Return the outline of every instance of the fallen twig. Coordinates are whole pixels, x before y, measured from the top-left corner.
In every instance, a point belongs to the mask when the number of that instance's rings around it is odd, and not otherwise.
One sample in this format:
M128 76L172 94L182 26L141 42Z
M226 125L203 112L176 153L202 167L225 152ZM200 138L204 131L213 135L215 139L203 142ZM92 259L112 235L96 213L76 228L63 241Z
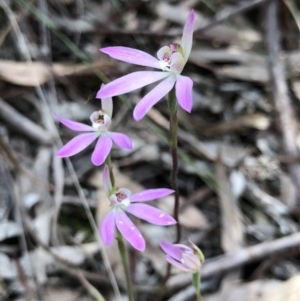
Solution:
M57 262L61 268L73 276L77 278L86 289L92 297L98 301L106 301L101 294L86 278L92 278L93 280L97 280L103 283L108 282L108 279L105 277L84 271L74 267L72 267L70 262L55 254L48 245L43 242L35 233L32 229L29 221L27 217L23 215L23 219L26 230L29 232L34 241L54 258Z
M210 22L202 27L197 29L194 33L195 34L205 31L224 21L233 16L238 14L243 13L255 7L264 3L270 0L256 0L252 1L242 2L235 6L234 7L226 8L218 13L216 14L214 18L210 20Z
M52 134L45 130L21 114L16 110L0 98L0 118L3 120L17 131L22 134L31 139L39 143L46 144L50 144L53 140Z

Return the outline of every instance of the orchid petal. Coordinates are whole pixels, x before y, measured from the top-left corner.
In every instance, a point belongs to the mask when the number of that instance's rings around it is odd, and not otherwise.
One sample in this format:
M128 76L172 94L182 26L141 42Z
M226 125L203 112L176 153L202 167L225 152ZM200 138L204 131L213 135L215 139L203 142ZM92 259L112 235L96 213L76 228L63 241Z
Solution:
M183 252L179 245L175 245L166 241L161 241L160 244L161 247L166 254L179 261L183 258L182 257Z
M116 215L116 219L115 217L117 227L118 229L127 241L136 249L143 252L145 249L145 241L140 232L128 217L122 210L119 210Z
M118 95L124 94L140 88L153 83L162 79L170 75L168 72L158 71L138 71L124 76L113 81L107 84L98 91L96 98L103 98L112 97Z
M181 41L181 43L180 43L183 50L184 58L185 63L186 63L189 57L191 51L193 39L193 34L195 19L195 14L194 10L191 10L189 13L186 21L185 24Z
M117 47L106 47L99 50L107 54L111 57L115 59L119 60L132 64L143 66L151 67L155 68L159 68L158 60L154 57L147 53L140 50L135 49L127 47L115 46Z
M110 196L110 193L112 189L112 185L110 175L109 168L106 164L103 171L103 187L107 195Z
M201 263L199 259L194 253L189 254L187 253L183 253L183 257L181 262L188 268L191 270L196 271L200 269L201 267Z
M138 193L133 194L130 198L131 203L136 202L142 202L149 201L157 199L162 198L171 194L175 191L174 190L162 188L157 188L159 189L150 189L142 191Z
M111 118L112 116L113 109L113 105L112 98L110 97L106 98L101 99L101 106L103 111ZM105 86L103 83L101 86L101 88Z
M114 238L115 234L115 211L111 211L105 216L101 224L100 229L101 236L105 245L108 246L109 246Z
M72 130L77 131L94 131L94 129L92 127L79 122L74 121L61 117L58 115L54 113L53 114L57 120L58 120L67 127Z
M156 208L152 206L144 204L130 204L127 208L126 206L126 211L139 218L156 225L160 225L164 226L176 224L177 223L175 219L174 218L163 211Z
M112 117L113 107L112 97L107 97L109 98L102 98L101 101L102 110L111 118Z
M112 141L110 137L108 136L102 135L99 139L93 152L92 155L91 159L93 164L97 166L101 165L106 159L108 155L111 150L112 146Z
M78 153L87 147L99 136L98 134L94 132L95 133L89 133L81 134L75 137L66 144L59 150L57 151L56 155L59 157L69 157L74 155Z
M120 147L121 148L128 149L132 149L132 143L130 139L127 135L120 133L113 132L109 132L109 135L116 145Z
M193 103L192 98L192 93L193 81L188 77L179 75L178 77L177 75L176 88L176 95L178 102L183 109L190 113L191 112Z
M185 272L194 272L192 271L183 264L177 261L171 257L167 255L166 258L169 263L175 266L181 270L183 270Z
M152 107L154 105L172 89L176 80L175 76L167 72L164 72L169 75L169 77L160 83L141 99L139 103L136 106L133 113L134 119L137 121L141 120L147 113Z

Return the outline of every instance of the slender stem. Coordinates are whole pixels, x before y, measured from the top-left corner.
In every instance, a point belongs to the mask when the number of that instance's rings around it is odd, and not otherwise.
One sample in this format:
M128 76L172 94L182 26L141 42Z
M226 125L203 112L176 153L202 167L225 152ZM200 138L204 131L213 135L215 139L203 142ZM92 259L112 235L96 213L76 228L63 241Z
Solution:
M193 285L195 289L197 297L197 301L203 301L203 298L200 291L200 273L198 272L193 274Z
M110 154L109 154L105 161L109 169L110 177L112 185L113 188L115 185L115 181L113 172L113 168L112 166Z
M123 266L126 279L127 286L128 292L128 300L130 301L134 301L134 294L131 277L126 250L126 249L122 234L117 230L117 237L119 250Z
M177 231L176 236L176 243L180 242L181 236L181 226L179 222L179 192L177 183L178 165L178 148L177 133L178 129L177 110L177 102L175 94L175 87L169 92L168 100L168 104L170 115L170 146L172 158L172 162L171 181L171 185L175 192L174 217L177 221L176 227Z

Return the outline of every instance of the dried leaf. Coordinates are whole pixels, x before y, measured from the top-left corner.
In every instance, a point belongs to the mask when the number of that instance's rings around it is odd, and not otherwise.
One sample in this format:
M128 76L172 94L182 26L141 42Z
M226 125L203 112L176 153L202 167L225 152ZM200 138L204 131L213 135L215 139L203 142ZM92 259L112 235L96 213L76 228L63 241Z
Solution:
M263 301L271 301L269 300L276 301L299 301L300 291L300 275L297 275L286 281L282 283L275 289L268 293L265 294L260 298L256 300Z
M239 208L237 204L237 200L238 198L234 196L232 192L230 183L227 176L225 167L220 160L216 164L216 174L219 184L219 188L217 192L219 196L219 200L221 212L222 221L221 234L221 246L225 252L229 252L234 251L242 247L243 243L243 238L244 232L243 230L242 215Z

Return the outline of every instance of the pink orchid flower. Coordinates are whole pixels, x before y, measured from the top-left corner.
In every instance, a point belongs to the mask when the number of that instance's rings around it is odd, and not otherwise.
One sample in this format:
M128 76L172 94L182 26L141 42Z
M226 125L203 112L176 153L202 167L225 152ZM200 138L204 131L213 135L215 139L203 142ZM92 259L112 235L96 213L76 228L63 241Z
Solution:
M123 188L118 188L112 187L108 167L105 166L103 174L103 185L106 192L109 197L111 203L112 209L103 219L100 229L101 236L106 246L110 245L115 236L115 229L116 227L128 242L136 249L143 252L145 249L145 241L140 232L128 217L125 212L129 213L152 224L164 226L172 225L177 223L173 217L158 209L149 205L143 204L143 202L149 201L164 197L174 192L172 189L153 189L145 190L135 194L131 194L130 190Z
M163 71L140 71L131 73L111 82L100 89L96 96L97 98L110 97L127 93L163 79L158 85L142 98L135 108L133 113L135 120L140 121L147 113L147 112L175 86L176 92L176 96L180 106L186 111L191 112L192 106L192 91L193 81L188 77L180 75L190 55L192 46L193 32L195 17L193 9L188 15L184 28L182 38L180 44L173 44L160 48L157 54L158 59L145 52L136 49L125 47L108 47L100 49L103 53L107 53L110 57L133 64L161 69Z
M180 269L186 272L193 273L197 273L200 269L204 260L204 256L198 247L191 242L192 248L186 246L182 244L172 244L166 241L161 241L160 245L163 250L166 254L166 258L168 262Z
M92 154L91 160L94 165L98 166L103 164L111 150L113 142L120 148L128 149L132 149L132 144L130 138L125 134L108 131L111 121L113 107L111 98L102 99L102 109L91 114L90 119L92 123L92 127L87 125L61 117L56 114L53 115L63 124L70 129L79 132L88 132L75 137L71 140L59 150L56 155L60 157L69 157L78 153L90 145L94 141L99 138Z

